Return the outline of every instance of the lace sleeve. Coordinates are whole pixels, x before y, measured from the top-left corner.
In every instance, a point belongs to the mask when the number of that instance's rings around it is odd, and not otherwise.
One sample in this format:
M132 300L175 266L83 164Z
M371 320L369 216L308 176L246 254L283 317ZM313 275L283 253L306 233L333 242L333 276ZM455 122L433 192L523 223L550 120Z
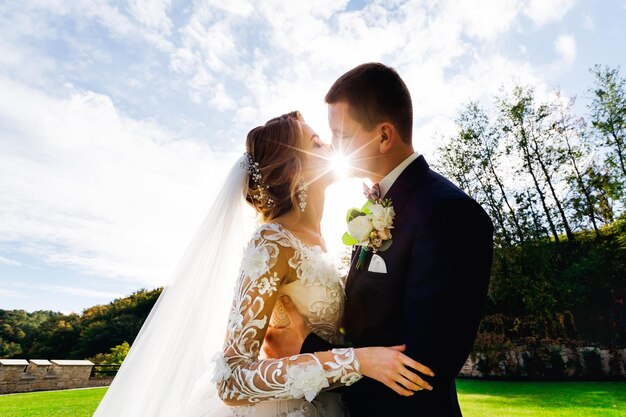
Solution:
M278 289L288 277L289 269L287 252L288 244L278 238L265 236L252 241L245 253L228 324L228 329L223 351L215 358L216 366L214 377L221 398L229 405L244 405L272 399L300 398L304 397L310 402L322 389L342 385L350 385L362 377L354 349L334 349L331 354L302 354L280 359L259 359L259 351L265 335L271 314L278 297Z

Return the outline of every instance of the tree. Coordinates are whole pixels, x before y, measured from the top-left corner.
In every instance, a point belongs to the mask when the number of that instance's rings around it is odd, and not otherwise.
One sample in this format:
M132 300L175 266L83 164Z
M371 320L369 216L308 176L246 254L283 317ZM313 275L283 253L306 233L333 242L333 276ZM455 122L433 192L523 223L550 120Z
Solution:
M98 305L85 310L81 315L75 314L64 315L58 312L40 311L29 313L22 310L0 311L0 357L6 357L64 359L81 359L108 351L113 347L121 345L126 341L132 343L156 301L161 293L162 287L151 290L140 290L127 297L117 299L106 305Z
M110 353L99 353L93 357L89 358L94 364L121 364L128 354L130 347L129 343L125 340L122 344L115 346L110 349Z
M49 319L61 317L61 313L49 311L37 311L29 313L23 310L0 310L0 357L13 358L18 357L22 357L28 353L30 349L35 337L43 323L46 323Z
M29 357L50 358L63 358L80 359L72 354L79 339L81 328L80 316L77 314L70 314L59 317L51 317L44 323L39 328L32 345L28 353Z
M558 150L561 154L561 159L570 166L566 177L570 190L569 204L574 210L576 218L581 221L588 220L588 224L592 227L596 236L600 235L595 206L596 201L593 197L593 191L588 176L589 170L585 168L585 158L589 158L591 154L591 147L586 140L586 125L584 119L574 116L573 111L574 99L570 99L566 103L562 103L560 92L556 92L555 116L552 125L553 135L559 146Z
M568 240L573 241L574 237L563 205L562 198L557 191L557 184L560 180L561 168L559 153L555 148L550 127L550 118L553 114L554 108L546 104L537 104L532 89L516 86L511 94L501 97L498 101L500 113L499 123L501 131L508 137L507 153L516 154L521 158L522 164L518 172L521 175L529 176L532 181L533 191L528 195L538 197L545 218L549 226L553 239L559 244L560 239L556 221L560 216L561 224L565 230ZM554 207L557 212L557 216L553 214Z
M450 139L447 144L439 148L442 171L454 180L470 195L486 207L490 215L496 224L496 243L509 245L516 241L523 242L525 238L518 216L509 196L500 171L501 152L500 145L500 138L497 132L491 124L485 111L476 103L469 103L461 113L456 122L459 129L458 135Z
M590 107L592 124L602 139L609 152L606 161L621 177L622 191L626 176L626 102L625 79L621 77L617 68L602 67L597 65L591 70L595 78L595 85L590 91L594 97Z

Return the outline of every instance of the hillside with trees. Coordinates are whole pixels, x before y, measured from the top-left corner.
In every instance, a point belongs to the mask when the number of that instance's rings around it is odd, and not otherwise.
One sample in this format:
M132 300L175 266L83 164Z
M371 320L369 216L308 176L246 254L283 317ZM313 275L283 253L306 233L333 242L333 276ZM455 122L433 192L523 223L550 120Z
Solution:
M161 292L162 288L150 290L142 289L126 297L117 299L106 305L99 305L86 309L80 314L64 315L58 312L46 311L27 312L22 310L0 310L0 357L13 358L76 359L92 357L100 353L109 353L111 349L126 342L132 343Z

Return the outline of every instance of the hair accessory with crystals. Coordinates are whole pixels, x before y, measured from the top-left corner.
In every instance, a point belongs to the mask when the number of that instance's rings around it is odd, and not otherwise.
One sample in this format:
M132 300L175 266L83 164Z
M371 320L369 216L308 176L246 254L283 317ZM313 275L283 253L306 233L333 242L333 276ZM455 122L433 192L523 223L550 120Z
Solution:
M263 181L263 177L259 167L259 163L255 162L251 154L247 152L244 152L243 157L240 164L241 168L247 170L253 181L256 186L255 189L250 189L250 196L255 200L269 208L274 205L273 199L269 197L269 193L268 192L269 186L265 185Z
M243 157L245 157L241 160L240 165L242 169L246 169L256 183L261 183L262 179L262 175L260 171L258 162L255 162L253 158L250 153L244 151Z

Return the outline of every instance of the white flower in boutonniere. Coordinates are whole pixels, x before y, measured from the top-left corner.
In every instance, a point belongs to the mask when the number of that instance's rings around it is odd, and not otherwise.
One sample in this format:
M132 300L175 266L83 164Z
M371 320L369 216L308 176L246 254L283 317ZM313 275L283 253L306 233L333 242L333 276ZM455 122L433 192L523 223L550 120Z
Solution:
M366 245L369 238L370 234L374 229L372 221L368 219L365 215L361 215L354 218L348 222L348 231L349 235L355 239L358 243Z
M344 234L342 239L343 243L350 246L354 245L358 245L363 247L356 265L359 270L363 265L366 254L370 250L374 253L387 250L392 245L392 237L391 230L393 227L393 221L395 217L395 213L390 199L379 200L371 200L370 198L360 210L355 208L349 209L346 218L348 231Z

